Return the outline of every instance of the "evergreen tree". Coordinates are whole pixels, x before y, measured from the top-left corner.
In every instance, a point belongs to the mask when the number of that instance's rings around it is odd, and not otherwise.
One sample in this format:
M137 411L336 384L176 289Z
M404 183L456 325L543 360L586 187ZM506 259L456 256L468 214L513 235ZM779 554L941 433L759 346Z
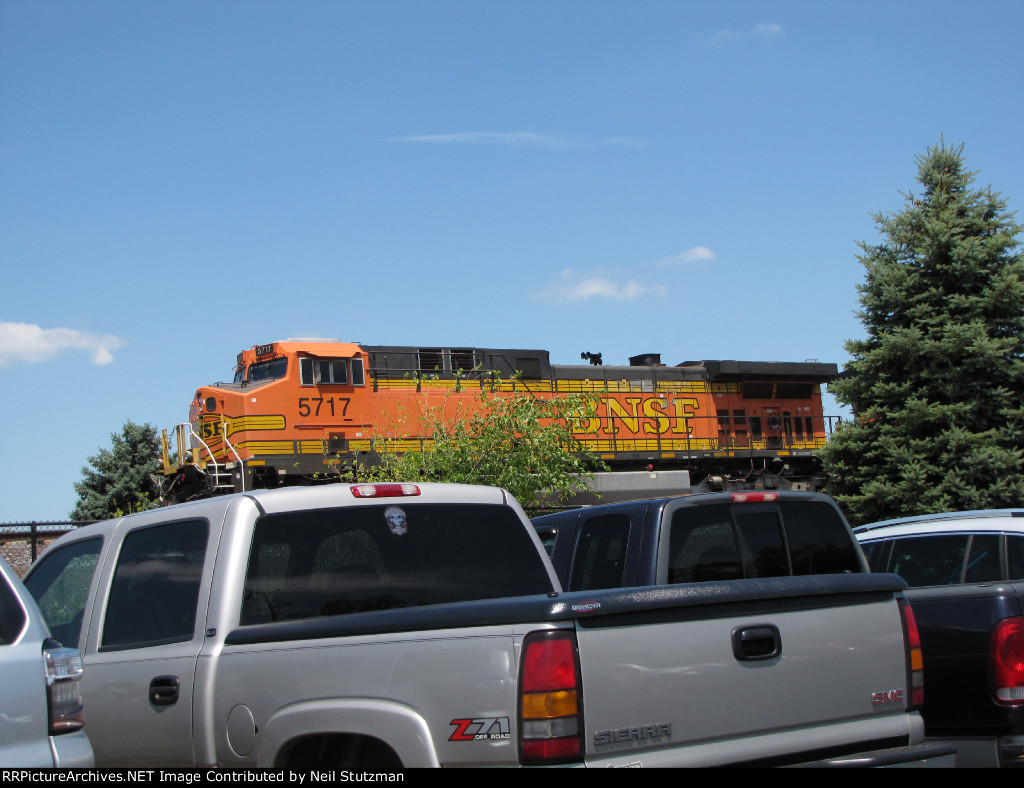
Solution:
M112 449L101 448L98 454L88 458L89 466L82 468L83 479L73 485L79 499L69 516L74 520L87 520L106 519L151 508L156 505L156 485L149 476L158 469L161 446L156 429L149 424L141 425L128 421L124 425L120 434L111 433Z
M839 401L850 406L856 418L833 434L824 453L825 467L838 478L832 491L856 524L912 514L1017 506L1024 502L1024 259L1017 246L1018 225L998 193L970 188L976 174L966 170L962 147L947 147L944 142L917 158L922 196L906 195L902 212L874 215L883 239L878 245L861 244L867 281L858 287L867 339L846 342L851 358L842 378L829 387Z

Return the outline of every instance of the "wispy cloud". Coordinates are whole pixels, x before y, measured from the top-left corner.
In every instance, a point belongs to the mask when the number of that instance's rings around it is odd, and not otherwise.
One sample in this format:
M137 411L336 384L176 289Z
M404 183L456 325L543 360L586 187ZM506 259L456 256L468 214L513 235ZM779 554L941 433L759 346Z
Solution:
M618 301L632 301L645 296L661 297L667 293L667 287L660 284L645 284L634 278L623 281L616 281L601 274L580 274L570 269L563 271L557 281L533 293L533 298L550 303L559 303L585 301L597 298Z
M519 147L567 147L574 145L572 141L564 137L530 132L495 133L488 132L463 132L459 133L414 135L398 137L397 141L442 144L486 144Z
M752 36L772 39L782 34L783 30L781 25L774 23L762 24L756 25L750 30Z
M552 304L587 301L597 299L625 302L651 297L660 298L668 294L669 286L662 282L651 282L653 270L669 272L673 269L688 268L705 268L717 258L710 248L703 246L695 246L685 251L656 260L636 264L616 273L599 270L581 272L571 269L563 270L556 281L531 293L534 299Z
M766 40L770 40L779 36L784 32L782 26L776 23L758 24L747 30L724 29L717 32L705 41L707 45L716 46L746 39L755 38Z
M560 148L629 147L643 147L648 144L648 140L625 137L608 137L598 141L587 141L556 135L521 131L519 132L466 132L439 134L408 135L393 138L400 142L452 145L488 145L510 147Z
M709 263L716 259L715 253L710 249L704 246L697 246L685 251L655 261L654 265L659 268L682 267L704 267Z
M7 322L0 322L0 366L22 362L33 363L45 361L67 350L81 350L91 353L93 364L104 365L113 362L113 351L125 345L125 340L112 335L98 335L66 328L56 328L46 329L34 324Z

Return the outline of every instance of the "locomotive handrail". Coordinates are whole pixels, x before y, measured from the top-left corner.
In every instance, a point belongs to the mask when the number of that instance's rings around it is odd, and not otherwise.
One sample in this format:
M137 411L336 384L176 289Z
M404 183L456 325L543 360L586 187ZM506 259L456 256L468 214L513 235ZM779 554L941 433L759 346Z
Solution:
M229 439L227 428L227 424L222 415L221 420L221 434L226 445L231 452L235 457L240 469L241 493L245 491L245 480L244 463L233 445Z
M210 448L195 431L191 429L191 424L186 423L178 425L179 429L183 427L187 429L189 439L194 438L196 443L198 443L203 448L205 448L210 457L210 461L213 465L214 469L214 475L219 477L219 464L216 460L213 452ZM198 466L198 462L193 464Z

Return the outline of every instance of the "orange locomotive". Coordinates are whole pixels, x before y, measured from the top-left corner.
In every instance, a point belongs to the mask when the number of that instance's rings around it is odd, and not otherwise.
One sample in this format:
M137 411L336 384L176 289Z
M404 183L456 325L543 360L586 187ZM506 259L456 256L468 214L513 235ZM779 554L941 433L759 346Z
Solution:
M441 409L450 417L479 404L481 388L496 392L526 392L539 397L554 397L573 392L593 393L600 403L593 418L573 426L577 438L612 469L601 484L605 501L614 498L615 481L673 471L686 471L686 492L710 489L820 489L826 483L815 454L825 444L827 428L820 386L838 375L835 363L707 361L664 366L656 354L635 355L627 366L603 366L599 354L580 354L590 364L554 365L544 350L371 346L327 340L296 339L255 346L239 354L233 382L199 387L190 407L190 423L175 428L176 450L173 454L165 432L161 474L162 500L170 503L223 492L348 479L361 464L373 463L379 440L387 438L390 450L417 451L429 445L420 422L428 409Z

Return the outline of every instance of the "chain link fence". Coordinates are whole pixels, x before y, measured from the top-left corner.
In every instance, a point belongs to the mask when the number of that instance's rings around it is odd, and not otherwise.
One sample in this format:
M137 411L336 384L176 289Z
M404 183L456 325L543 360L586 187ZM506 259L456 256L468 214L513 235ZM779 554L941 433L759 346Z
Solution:
M34 522L0 523L0 554L11 566L19 576L23 576L33 562L49 544L60 536L82 526L96 521L56 521Z

